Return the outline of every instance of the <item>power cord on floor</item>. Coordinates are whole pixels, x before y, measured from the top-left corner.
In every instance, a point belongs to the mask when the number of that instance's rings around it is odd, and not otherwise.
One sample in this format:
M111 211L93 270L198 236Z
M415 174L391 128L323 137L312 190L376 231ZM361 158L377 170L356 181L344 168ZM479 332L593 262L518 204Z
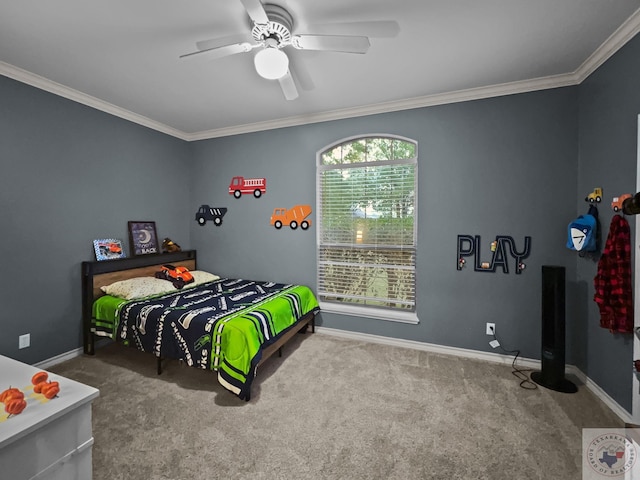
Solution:
M520 354L520 350L509 350L504 348L501 343L498 339L496 335L494 327L490 327L494 339L495 340L489 343L494 347L499 347L502 351L506 353L514 356L512 363L512 374L520 380L520 387L524 389L533 390L538 389L537 384L531 381L529 377L525 372L529 372L533 369L521 369L516 366L516 361Z

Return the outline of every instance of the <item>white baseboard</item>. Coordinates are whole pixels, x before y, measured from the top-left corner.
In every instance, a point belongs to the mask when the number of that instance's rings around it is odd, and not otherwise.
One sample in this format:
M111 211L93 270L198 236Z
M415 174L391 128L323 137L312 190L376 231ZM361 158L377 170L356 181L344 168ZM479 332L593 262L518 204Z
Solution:
M73 350L58 355L42 361L35 364L33 366L38 368L45 369L76 357L83 355L83 349L84 348L80 347ZM96 339L94 346L96 350L107 345L112 342L110 339Z
M32 365L37 368L46 369L50 367L63 362L79 356L83 354L83 348L81 347L62 354L58 355Z
M316 332L323 334L349 339L420 350L430 352L488 361L502 364L511 365L513 360L512 356L489 352L478 351L474 350L395 338L342 330L332 328L316 326ZM567 365L565 369L566 373L573 374L616 415L625 423L632 423L632 415L612 398L598 385L589 378L577 367L573 365ZM517 365L521 367L539 369L541 364L540 360L518 357Z
M611 397L596 383L588 377L577 367L573 365L567 365L565 371L568 373L572 373L584 383L586 387L604 403L623 421L626 423L635 424L632 414L622 407Z

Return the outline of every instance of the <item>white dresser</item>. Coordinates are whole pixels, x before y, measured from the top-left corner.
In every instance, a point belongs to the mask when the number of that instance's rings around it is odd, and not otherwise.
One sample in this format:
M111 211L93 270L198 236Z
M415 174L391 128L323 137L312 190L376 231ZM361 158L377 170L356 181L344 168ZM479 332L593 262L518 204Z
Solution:
M91 418L91 401L100 394L97 389L49 372L49 380L58 381L61 387L58 397L47 401L43 396L34 393L31 378L35 373L43 370L0 355L0 392L11 386L22 390L28 405L21 414L8 417L4 410L4 404L0 403L0 477L15 480L90 480L92 476L92 448L93 442Z

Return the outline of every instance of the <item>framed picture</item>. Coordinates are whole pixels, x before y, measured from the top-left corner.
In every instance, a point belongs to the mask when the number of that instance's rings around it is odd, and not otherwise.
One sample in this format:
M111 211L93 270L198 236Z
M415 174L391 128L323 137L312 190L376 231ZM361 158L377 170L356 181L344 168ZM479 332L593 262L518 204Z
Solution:
M93 241L95 254L98 261L120 258L124 258L126 256L124 250L121 239L97 239Z
M128 226L131 251L133 255L158 254L159 250L155 222L149 221L129 221Z

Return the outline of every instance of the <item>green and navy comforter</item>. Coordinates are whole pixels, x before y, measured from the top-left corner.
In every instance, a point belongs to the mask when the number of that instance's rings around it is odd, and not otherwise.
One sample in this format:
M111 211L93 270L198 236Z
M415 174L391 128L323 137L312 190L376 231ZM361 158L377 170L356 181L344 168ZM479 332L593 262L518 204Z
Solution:
M157 357L181 359L191 366L218 371L218 382L241 398L246 398L249 393L256 367L261 358L262 350L309 312L318 311L318 303L312 291L306 286L223 278L200 286L146 299L129 301L107 296L101 297L93 305L94 333L113 338L144 351L154 353Z

